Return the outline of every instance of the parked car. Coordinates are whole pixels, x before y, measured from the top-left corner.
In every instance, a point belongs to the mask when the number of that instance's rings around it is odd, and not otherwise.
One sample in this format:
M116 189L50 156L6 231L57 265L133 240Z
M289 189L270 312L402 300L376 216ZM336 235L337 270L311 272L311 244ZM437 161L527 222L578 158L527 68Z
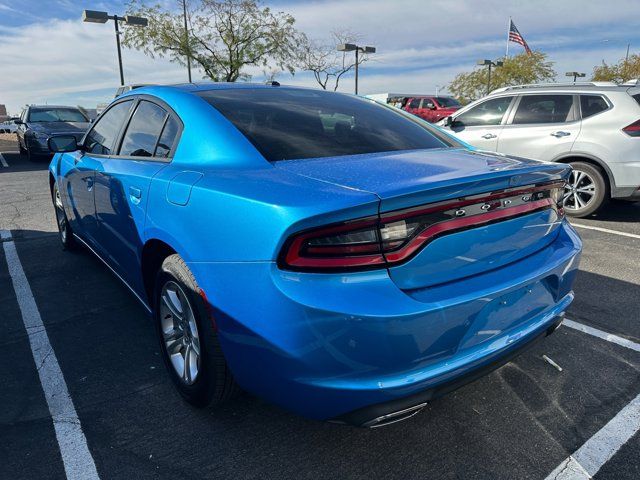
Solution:
M418 116L429 122L434 123L451 115L462 107L459 102L453 98L442 96L424 96L422 97L411 97L407 99L404 105L404 109L408 112Z
M456 112L440 124L468 143L484 150L550 161L570 164L574 169L567 187L565 206L568 214L577 217L590 215L605 205L609 199L640 200L640 88L633 83L620 86L609 82L590 82L584 83L530 85L502 88Z
M308 417L371 427L403 419L422 409L427 402L492 370L556 328L573 297L571 288L579 263L581 240L564 217L561 201L570 166L477 152L403 111L356 96L292 87L224 83L140 88L115 99L78 145L74 136L50 138L49 144L58 152L51 162L49 179L62 246L67 249L84 244L122 280L154 318L163 359L178 391L193 405L217 404L232 397L239 387Z
M31 105L24 109L19 119L15 120L17 124L16 134L20 153L26 154L29 160L34 161L45 157L50 158L52 154L48 146L48 139L54 135L72 135L79 142L90 125L90 121L79 108L71 106L37 105Z
M0 133L15 133L17 129L17 125L15 122L16 118L12 118L12 119L0 123Z

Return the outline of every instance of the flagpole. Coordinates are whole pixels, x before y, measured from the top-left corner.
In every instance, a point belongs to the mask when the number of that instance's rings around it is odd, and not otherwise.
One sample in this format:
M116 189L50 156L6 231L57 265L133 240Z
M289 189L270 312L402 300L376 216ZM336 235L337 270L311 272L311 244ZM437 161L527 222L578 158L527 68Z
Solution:
M507 30L507 34L506 51L505 58L508 58L509 52L509 32L510 34L512 20L510 16Z

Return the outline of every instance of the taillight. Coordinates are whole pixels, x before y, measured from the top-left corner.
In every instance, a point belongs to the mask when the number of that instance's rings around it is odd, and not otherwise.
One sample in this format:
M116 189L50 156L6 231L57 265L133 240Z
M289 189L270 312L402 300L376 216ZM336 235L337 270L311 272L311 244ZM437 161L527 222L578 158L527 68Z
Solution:
M637 121L627 126L622 129L627 135L634 137L640 137L640 120Z
M407 261L434 239L445 234L545 209L553 209L559 218L564 214L562 204L564 193L564 183L556 183L517 188L484 194L382 214L376 217L369 217L313 229L294 235L287 241L279 260L281 268L308 271L339 271L358 270L387 267Z

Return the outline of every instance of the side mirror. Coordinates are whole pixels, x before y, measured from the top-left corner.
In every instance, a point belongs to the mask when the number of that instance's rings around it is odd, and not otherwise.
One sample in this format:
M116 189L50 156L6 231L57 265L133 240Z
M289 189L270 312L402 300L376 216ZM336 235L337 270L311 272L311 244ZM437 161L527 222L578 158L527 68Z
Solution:
M62 152L70 152L78 150L78 143L75 137L70 135L62 135L58 136L53 136L48 139L48 144L49 150L55 153Z
M19 125L24 124L24 123L20 118L16 117L11 119L14 123L14 124Z
M447 116L444 121L444 126L449 127L451 127L452 126L454 122L452 116Z

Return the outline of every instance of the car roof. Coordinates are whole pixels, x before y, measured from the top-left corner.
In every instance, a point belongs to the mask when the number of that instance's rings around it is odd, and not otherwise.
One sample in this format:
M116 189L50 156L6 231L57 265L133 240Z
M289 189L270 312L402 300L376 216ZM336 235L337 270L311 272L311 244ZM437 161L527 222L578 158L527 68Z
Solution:
M542 93L553 91L558 92L618 92L622 93L634 87L631 85L619 85L612 82L574 82L569 83L556 83L525 85L518 85L500 88L492 91L490 95L499 94Z
M76 106L66 105L56 105L45 104L41 105L28 105L27 108L50 109L62 108L67 109L75 109L80 110L80 108Z
M217 90L260 89L285 89L308 90L318 91L314 88L284 85L275 85L268 83L230 82L199 82L197 83L186 83L167 85L150 85L141 87L130 91L122 95L131 95L147 93L152 94L156 92L164 91L168 88L179 90L188 93L192 93Z

